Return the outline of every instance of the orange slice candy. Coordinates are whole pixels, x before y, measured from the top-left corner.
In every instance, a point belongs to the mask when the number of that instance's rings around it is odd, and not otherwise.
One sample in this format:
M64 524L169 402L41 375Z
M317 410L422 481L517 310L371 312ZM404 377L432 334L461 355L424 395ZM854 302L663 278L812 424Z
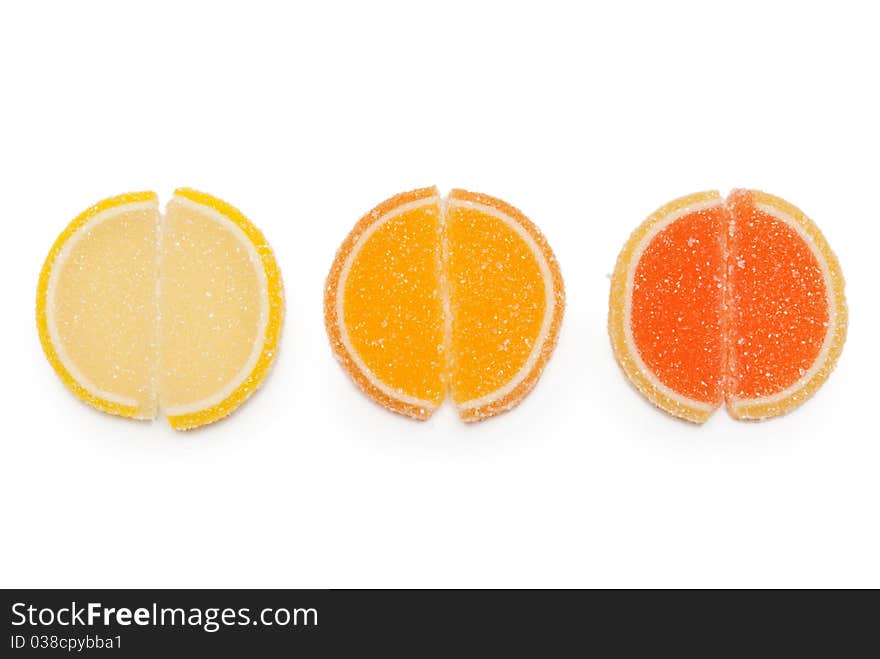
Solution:
M503 201L484 195L454 189L444 200L436 188L424 188L397 195L377 206L360 220L339 249L329 275L325 292L325 321L334 354L359 387L375 401L392 410L417 419L427 419L443 401L448 389L463 421L477 421L513 408L529 393L538 380L556 344L564 308L564 288L557 262L545 238L523 214Z
M737 419L763 419L786 413L803 403L826 381L840 354L846 337L847 315L843 277L837 260L817 226L797 208L781 199L758 191L735 190L726 201L715 191L684 196L660 208L635 230L619 255L612 281L609 309L609 332L616 359L634 386L654 404L678 417L701 424L725 401L730 414Z

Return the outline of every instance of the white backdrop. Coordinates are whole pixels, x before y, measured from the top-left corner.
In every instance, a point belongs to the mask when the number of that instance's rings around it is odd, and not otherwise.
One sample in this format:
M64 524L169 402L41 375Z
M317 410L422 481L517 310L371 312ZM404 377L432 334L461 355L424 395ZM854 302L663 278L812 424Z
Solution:
M575 3L444 3L314 3L312 8L269 2L9 3L0 10L0 168L5 229L2 398L0 586L182 587L549 586L880 586L878 511L880 453L874 395L878 376L878 168L880 105L878 20L871 3L677 2L623 2L592 10ZM277 366L262 390L234 416L201 432L177 435L161 421L139 424L106 416L79 403L56 378L40 350L32 313L38 272L54 238L72 217L100 198L131 190L155 189L164 200L184 184L218 195L246 212L272 242L286 281L287 321ZM761 424L737 424L720 411L702 429L681 423L652 408L630 388L613 360L605 329L609 276L622 243L644 216L674 197L704 188L759 187L796 203L817 221L843 264L851 313L850 337L836 372L814 400L790 416ZM336 248L362 213L395 192L431 184L487 192L518 206L542 228L561 262L569 303L559 346L535 392L514 412L468 428L446 406L428 423L389 414L359 393L331 356L323 327L322 288Z

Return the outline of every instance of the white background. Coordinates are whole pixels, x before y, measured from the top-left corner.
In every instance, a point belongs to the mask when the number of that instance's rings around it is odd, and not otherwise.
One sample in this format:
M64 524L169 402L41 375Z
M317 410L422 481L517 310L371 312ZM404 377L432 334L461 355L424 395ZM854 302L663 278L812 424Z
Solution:
M0 11L0 183L3 192L2 435L0 442L0 585L121 587L616 586L880 586L880 444L877 431L878 333L879 39L872 3L612 3L590 10L582 3L445 2L433 3L262 3L6 3ZM154 189L165 201L177 185L204 189L238 206L267 234L282 268L288 299L282 351L267 385L233 417L203 431L177 435L163 421L139 423L104 416L77 401L57 379L41 353L33 318L35 287L44 256L64 225L89 204L127 190ZM838 254L848 281L851 334L836 372L815 398L791 416L760 424L736 423L720 411L703 427L691 427L652 408L630 388L613 360L605 330L609 276L622 243L646 215L670 199L699 189L761 188L791 200L815 219ZM569 303L560 343L537 389L516 411L469 428L446 406L425 424L394 416L362 396L331 357L321 316L323 283L336 249L360 215L393 193L429 184L487 192L517 205L543 229L561 262Z

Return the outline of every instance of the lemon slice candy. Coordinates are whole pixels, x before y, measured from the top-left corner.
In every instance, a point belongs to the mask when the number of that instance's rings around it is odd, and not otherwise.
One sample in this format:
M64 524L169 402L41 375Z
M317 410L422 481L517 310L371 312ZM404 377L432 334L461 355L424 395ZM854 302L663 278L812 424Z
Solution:
M37 324L45 354L64 383L82 400L108 413L139 419L155 418L161 405L173 427L188 430L227 416L261 385L275 356L283 318L283 289L277 264L263 235L236 209L215 197L187 189L177 190L164 217L160 214L156 195L152 192L121 195L98 203L73 220L56 241L45 262L38 287Z

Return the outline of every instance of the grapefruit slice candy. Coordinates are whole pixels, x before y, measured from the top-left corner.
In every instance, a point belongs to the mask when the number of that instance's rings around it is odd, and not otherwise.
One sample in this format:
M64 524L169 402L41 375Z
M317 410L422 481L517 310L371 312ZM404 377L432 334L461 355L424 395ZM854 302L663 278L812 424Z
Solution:
M838 261L818 227L796 207L777 197L762 192L739 190L732 193L728 201L733 226L729 272L731 319L727 407L733 417L743 419L760 419L782 414L798 406L811 397L828 378L842 351L846 336L848 318L843 277Z
M204 425L229 415L262 383L276 353L283 316L283 290L278 266L262 234L237 209L209 195L187 189L178 189L162 217L155 193L128 194L102 201L76 218L59 237L46 260L37 290L37 325L45 353L63 382L81 399L106 412L138 419L153 419L161 406L173 428L184 430Z
M375 401L392 410L417 419L428 419L449 391L461 418L469 422L488 418L515 406L532 390L555 347L564 309L564 288L556 260L544 237L521 212L493 197L455 189L444 200L436 188L423 188L391 197L362 218L343 243L330 270L325 291L325 320L333 352L357 385Z
M780 199L759 191L735 190L725 202L717 192L702 192L675 200L658 210L637 228L620 253L612 280L609 308L609 332L616 359L634 386L655 404L673 415L698 423L706 421L713 411L725 402L731 415L739 419L763 419L789 412L810 397L828 377L839 356L846 336L847 316L843 278L837 260L818 228L799 209Z

